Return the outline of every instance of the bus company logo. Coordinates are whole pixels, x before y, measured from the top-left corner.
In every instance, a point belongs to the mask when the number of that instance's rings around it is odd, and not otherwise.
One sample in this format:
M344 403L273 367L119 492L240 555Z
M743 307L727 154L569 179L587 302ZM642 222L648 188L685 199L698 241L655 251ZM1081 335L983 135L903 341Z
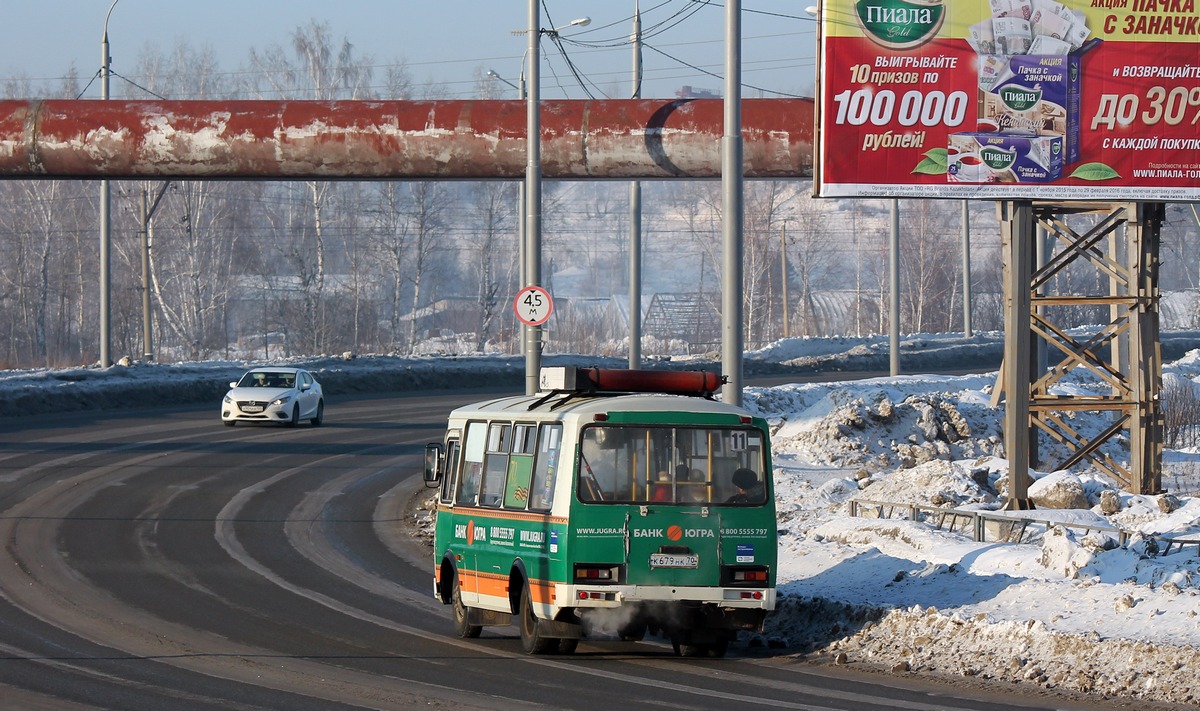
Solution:
M685 539L716 538L715 532L711 529L684 528L678 525L672 525L665 529L659 528L642 529L638 528L632 529L632 537L637 538L665 538L671 541L676 542Z
M879 45L892 50L907 50L921 46L935 37L942 27L946 13L944 0L859 0L855 4L855 13L861 27L869 39Z
M464 540L469 544L476 542L487 542L487 529L482 526L476 526L474 520L470 520L465 524L455 524L455 537Z

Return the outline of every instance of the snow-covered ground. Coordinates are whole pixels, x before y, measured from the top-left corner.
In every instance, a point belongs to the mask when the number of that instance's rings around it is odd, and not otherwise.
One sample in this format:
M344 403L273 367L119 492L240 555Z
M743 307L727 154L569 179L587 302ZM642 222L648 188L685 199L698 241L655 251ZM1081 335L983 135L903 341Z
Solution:
M779 610L770 619L769 641L784 641L791 650L900 673L944 674L1002 681L1125 699L1196 704L1200 692L1200 569L1200 451L1167 451L1164 484L1171 492L1157 496L1131 496L1094 469L1036 473L1029 492L1038 508L1006 515L1030 520L1015 543L1000 534L1018 528L987 518L976 528L970 516L1000 517L1008 473L1002 443L1002 411L989 405L995 372L958 376L913 376L745 388L745 406L771 422L781 549ZM32 412L202 401L214 402L247 362L209 362L0 372L0 417ZM524 360L492 356L403 358L343 356L303 360L331 394L508 382L518 389ZM887 345L879 339L791 339L746 355L747 372L857 369L886 361ZM953 336L909 336L902 350L905 370L963 368L996 362L999 336L991 334L969 339ZM1165 378L1177 384L1200 383L1200 353L1192 352L1165 367ZM1071 424L1082 432L1095 432L1107 425L1101 416L1084 413ZM910 504L960 513L912 521ZM573 361L619 368L619 362L592 358L546 357L547 365ZM1087 390L1097 385L1075 378L1064 385ZM699 367L677 357L671 367ZM1109 454L1124 459L1118 442Z

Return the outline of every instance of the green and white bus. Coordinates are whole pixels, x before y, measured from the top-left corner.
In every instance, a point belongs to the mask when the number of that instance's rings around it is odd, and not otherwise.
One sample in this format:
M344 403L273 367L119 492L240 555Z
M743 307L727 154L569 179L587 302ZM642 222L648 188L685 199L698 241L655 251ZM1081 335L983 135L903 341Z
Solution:
M529 654L572 653L581 637L640 640L648 631L670 639L676 654L721 657L739 630L761 631L764 619L775 603L777 532L767 423L742 409L711 399L723 380L716 373L544 368L538 395L505 397L453 410L444 442L427 445L424 481L439 488L435 537L434 595L453 607L454 631L463 638L478 637L483 626L518 624L523 648Z

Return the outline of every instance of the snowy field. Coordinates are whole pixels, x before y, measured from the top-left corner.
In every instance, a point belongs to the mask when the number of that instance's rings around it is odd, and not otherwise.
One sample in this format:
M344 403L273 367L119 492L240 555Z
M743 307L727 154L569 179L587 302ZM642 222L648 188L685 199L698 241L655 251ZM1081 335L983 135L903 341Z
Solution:
M1030 492L1037 509L1006 514L1023 520L1005 523L1001 510L1008 479L1002 443L1002 411L989 406L995 371L963 376L911 376L745 388L745 406L771 422L780 533L779 609L769 620L769 634L746 644L785 644L791 652L898 673L968 677L1134 701L1200 704L1200 584L1200 481L1200 451L1167 451L1163 481L1167 495L1131 496L1094 469L1036 473ZM211 401L214 409L227 384L253 362L207 362L181 364L0 372L0 417L36 412ZM519 390L523 359L491 356L402 358L345 356L292 361L313 371L331 398L358 393L506 381ZM882 340L791 339L745 356L748 373L794 369L851 370L887 364ZM998 338L995 334L970 339L951 336L910 336L902 349L905 368L955 369L996 362ZM1164 379L1200 390L1200 353L1192 352L1165 367ZM620 367L620 362L589 358L547 357L546 365L572 363ZM1085 412L1071 423L1079 431L1097 432L1107 423ZM672 367L713 366L676 357ZM1064 386L1087 390L1096 384L1070 379ZM1117 460L1129 453L1108 450Z

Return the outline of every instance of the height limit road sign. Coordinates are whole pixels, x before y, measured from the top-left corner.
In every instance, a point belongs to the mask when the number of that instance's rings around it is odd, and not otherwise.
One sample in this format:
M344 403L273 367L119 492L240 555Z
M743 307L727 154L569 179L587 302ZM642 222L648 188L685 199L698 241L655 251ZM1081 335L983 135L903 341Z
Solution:
M518 319L523 323L529 326L540 326L548 321L553 311L553 303L549 292L539 286L528 286L521 290L514 300L514 310Z

